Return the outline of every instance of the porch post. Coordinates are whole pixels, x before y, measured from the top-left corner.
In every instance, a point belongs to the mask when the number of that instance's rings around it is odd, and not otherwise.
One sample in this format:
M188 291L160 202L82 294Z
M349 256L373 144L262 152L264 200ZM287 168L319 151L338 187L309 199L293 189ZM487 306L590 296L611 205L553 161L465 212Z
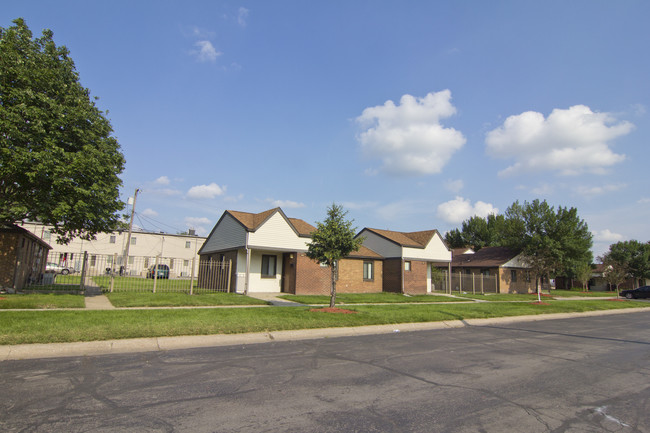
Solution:
M448 264L448 274L447 283L448 293L451 294L452 292L451 287L452 289L451 278L451 274L452 270L451 265L451 260Z
M245 282L244 295L248 295L249 286L250 274L250 250L248 246L248 242L249 234L250 233L246 232L246 241L245 245L246 253L246 269Z

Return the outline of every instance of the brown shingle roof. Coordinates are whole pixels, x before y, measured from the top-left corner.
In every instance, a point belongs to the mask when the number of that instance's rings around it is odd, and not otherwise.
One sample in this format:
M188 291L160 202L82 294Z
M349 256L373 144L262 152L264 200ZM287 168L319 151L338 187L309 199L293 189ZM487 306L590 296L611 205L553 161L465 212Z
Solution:
M496 267L501 266L517 256L520 252L506 247L485 247L472 254L468 254L452 255L452 267Z
M277 212L281 212L282 215L286 217L280 208L278 207L257 214L237 211L226 211L236 219L249 231L255 231L271 216ZM309 236L316 228L303 220L294 218L286 218L300 236Z
M379 235L401 246L405 247L424 248L429 242L437 231L438 230L433 230L413 232L400 232L378 229L366 228L366 229Z
M354 258L363 258L382 259L383 257L377 253L370 249L364 246L360 246L360 248L358 251L354 251L347 256L347 257Z

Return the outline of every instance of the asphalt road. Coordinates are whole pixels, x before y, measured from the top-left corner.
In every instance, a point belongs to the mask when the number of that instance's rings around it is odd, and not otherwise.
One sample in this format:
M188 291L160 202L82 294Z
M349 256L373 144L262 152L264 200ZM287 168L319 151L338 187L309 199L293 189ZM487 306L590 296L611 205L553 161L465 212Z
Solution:
M131 354L0 362L0 431L13 432L387 432L650 432L650 312L630 314L391 334Z

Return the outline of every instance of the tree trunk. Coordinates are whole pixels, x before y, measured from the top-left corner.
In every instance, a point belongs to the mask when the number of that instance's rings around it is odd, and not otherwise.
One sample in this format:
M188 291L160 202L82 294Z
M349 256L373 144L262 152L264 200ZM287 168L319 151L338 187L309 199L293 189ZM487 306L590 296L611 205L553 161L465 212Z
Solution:
M336 300L336 272L337 262L334 262L331 267L331 282L330 303L330 308L334 308Z

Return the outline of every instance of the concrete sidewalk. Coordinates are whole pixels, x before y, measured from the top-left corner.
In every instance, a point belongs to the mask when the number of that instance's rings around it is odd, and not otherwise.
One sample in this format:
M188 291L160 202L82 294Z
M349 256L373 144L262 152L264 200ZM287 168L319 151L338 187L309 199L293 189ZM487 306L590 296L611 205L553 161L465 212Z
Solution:
M483 319L474 319L433 322L380 325L265 332L240 334L225 334L201 336L158 337L87 342L13 345L0 346L0 361L45 358L80 356L87 356L173 350L182 349L265 343L281 341L293 341L324 338L331 338L429 330L456 328L472 326L488 326L498 324L537 321L642 312L650 313L649 308L631 308L627 309L594 311L579 313L562 313Z
M106 296L102 294L98 295L85 295L85 308L92 310L104 310L115 309L115 308Z
M282 295L282 293L272 292L267 293L259 292L254 293L249 293L248 296L252 298L263 300L269 302L274 306L293 306L297 307L298 306L304 307L307 305L295 302L294 302L279 298L278 296Z

